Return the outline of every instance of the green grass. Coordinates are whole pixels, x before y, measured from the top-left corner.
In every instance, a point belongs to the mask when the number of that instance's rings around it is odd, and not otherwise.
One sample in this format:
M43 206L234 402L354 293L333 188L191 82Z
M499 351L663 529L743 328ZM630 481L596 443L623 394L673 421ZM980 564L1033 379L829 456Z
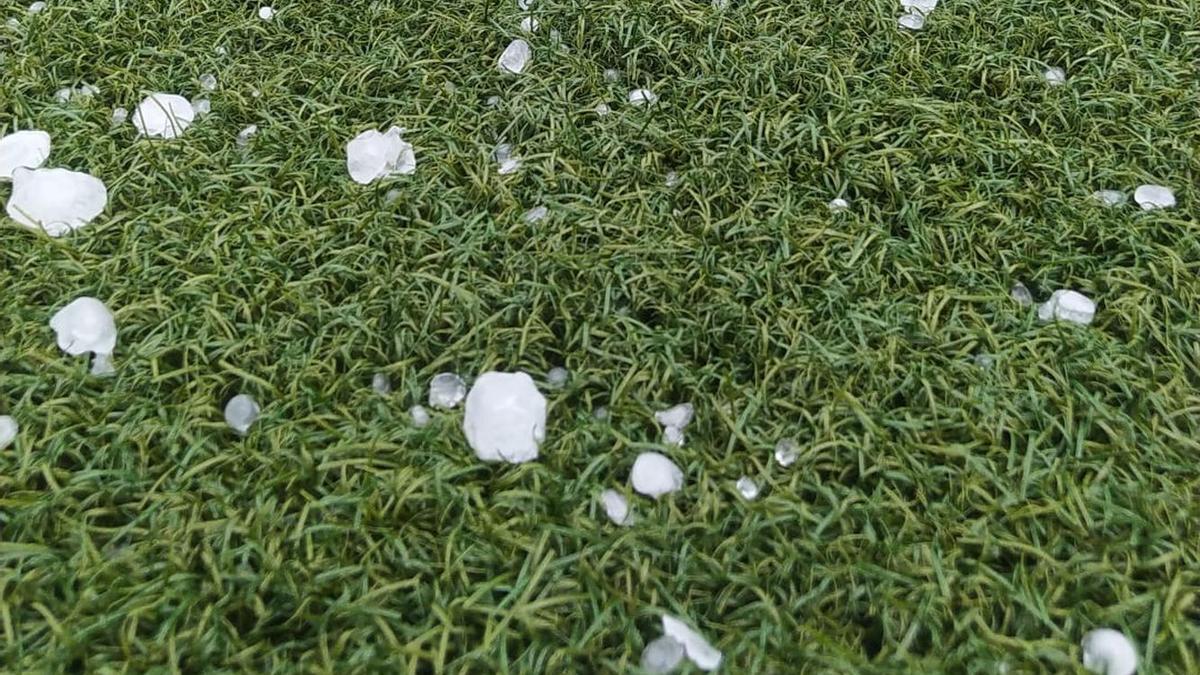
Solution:
M0 670L7 672L630 673L666 610L687 618L725 652L725 673L1074 673L1084 631L1118 627L1136 641L1147 673L1200 672L1200 208L1200 6L1193 0L945 0L919 35L897 30L898 3L736 0L722 13L705 0L542 0L531 70L506 79L493 66L521 18L510 0L278 1L275 22L255 19L256 3L227 0L55 0L36 17L14 0L2 7L22 28L0 27L0 132L42 127L55 139L50 164L93 172L109 185L110 207L92 227L57 241L0 220L0 412L18 417L22 434L0 457ZM518 467L480 465L465 444L457 412L414 430L405 414L435 372L522 368L538 376L563 363L574 373L567 391L554 393L541 461ZM686 399L698 407L686 448L668 451L688 475L685 490L658 503L635 498L638 526L610 526L593 498L603 487L624 486L636 452L658 446L652 410ZM114 379L90 378L86 362L59 353L46 321L77 295L96 295L114 308L121 331ZM203 72L219 76L211 113L175 142L136 141L131 125L110 128L110 111L158 90L197 96ZM347 179L342 146L361 129L403 125L418 154L416 175L362 188ZM1018 279L1043 298L1056 288L1078 288L1100 303L1093 326L1042 325L1007 296ZM1087 198L1094 189L1170 184L1181 203L1174 211L1103 210ZM225 428L219 409L237 391L258 396L265 416L245 440ZM502 137L526 160L521 174L499 177L488 153ZM801 459L788 470L770 463L771 446L786 435L801 442ZM54 90L85 82L101 88L92 100L57 104ZM746 504L732 486L743 473L762 479L763 496ZM644 85L662 97L655 109L630 109L624 95ZM1048 64L1066 68L1069 85L1051 89L1040 78ZM377 369L397 384L389 398L369 391ZM541 202L551 217L529 226L520 214ZM261 132L244 151L233 139L250 122ZM843 193L853 209L831 217L824 204ZM591 418L596 404L612 409L611 423Z

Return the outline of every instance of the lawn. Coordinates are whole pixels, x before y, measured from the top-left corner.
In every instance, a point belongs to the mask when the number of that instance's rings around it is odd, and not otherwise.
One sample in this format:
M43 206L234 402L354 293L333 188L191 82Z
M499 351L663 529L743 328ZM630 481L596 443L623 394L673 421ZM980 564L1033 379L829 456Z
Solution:
M0 452L0 672L632 673L666 612L687 620L724 653L723 673L1082 673L1080 639L1094 627L1117 628L1136 644L1143 673L1200 673L1200 5L1194 0L943 0L919 32L898 27L898 1L730 0L537 0L532 62L517 76L495 66L526 14L511 0L277 0L272 21L258 18L259 3L230 0L51 0L40 14L12 0L0 4L0 135L37 127L54 138L50 164L91 173L108 184L108 207L89 227L56 239L0 216L0 411L21 424L16 442ZM539 461L518 465L481 463L466 445L460 407L416 428L408 412L442 370L473 379L487 370L526 370L550 401ZM119 331L112 378L91 376L87 360L60 352L48 319L77 296L97 296L114 311ZM361 131L397 125L415 148L416 172L359 186L347 174L345 144ZM147 139L111 117L152 91L210 98L212 109L175 140ZM1019 281L1041 302L1057 289L1076 289L1098 303L1093 324L1045 323L1009 295ZM683 489L654 501L628 488L632 461L646 449L666 453L686 474ZM1093 191L1169 185L1179 204L1165 211L1100 205ZM653 412L686 400L697 410L683 447L664 446ZM221 408L238 392L256 397L263 415L243 438L226 427ZM628 495L638 522L627 528L609 522L596 496L608 487ZM501 176L492 150L505 141L522 160L519 171ZM781 438L798 442L798 461L784 468L771 455ZM762 494L747 501L734 486L741 475L757 480ZM370 386L375 372L388 374L395 391L382 396ZM554 366L571 371L564 389L544 386ZM56 90L86 85L99 91L60 102ZM633 88L651 89L657 104L630 105ZM1050 66L1066 71L1061 87L1043 79ZM528 223L523 214L541 204L548 216Z

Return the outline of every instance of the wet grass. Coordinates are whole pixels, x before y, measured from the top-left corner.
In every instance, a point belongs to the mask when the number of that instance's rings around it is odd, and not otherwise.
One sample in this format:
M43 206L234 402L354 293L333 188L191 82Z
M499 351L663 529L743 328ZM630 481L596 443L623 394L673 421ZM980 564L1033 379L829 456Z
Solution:
M687 618L726 652L725 672L1072 672L1085 630L1116 626L1136 641L1147 673L1200 672L1200 263L1195 186L1200 175L1200 7L1188 0L1097 2L945 0L920 35L898 31L893 2L816 3L736 0L722 13L703 1L544 1L529 73L506 79L492 67L521 18L509 1L284 2L270 24L248 2L52 0L46 12L26 17L22 2L2 7L21 26L0 28L0 130L41 127L55 139L50 164L91 172L108 182L111 204L96 225L58 241L0 222L0 412L17 416L23 431L0 462L0 669L28 672L630 672L666 610ZM474 462L452 413L418 431L404 413L438 370L525 369L539 377L562 363L574 372L568 388L553 394L542 461L516 468ZM593 498L602 488L623 485L637 451L657 446L652 410L683 399L698 406L687 447L668 452L687 472L686 489L658 503L636 498L637 527L611 527ZM121 331L114 379L90 378L85 361L60 355L46 323L55 309L86 293L114 308ZM131 125L110 128L110 111L158 90L197 96L204 72L218 75L211 113L174 143L135 141ZM416 175L363 188L347 180L342 146L359 130L402 125L418 151ZM1093 326L1041 325L1007 293L1020 279L1040 298L1069 286L1099 301ZM1088 198L1094 189L1170 184L1181 202L1175 211L1103 210ZM245 440L225 429L219 408L237 391L263 402L265 416ZM499 177L488 153L503 138L525 159L519 175ZM786 435L801 442L800 460L788 470L770 464L771 446ZM57 88L86 83L101 89L91 100L56 103ZM732 486L743 473L762 480L763 496L746 504ZM639 110L623 102L630 87L651 87L661 103ZM1048 88L1040 75L1051 64L1067 69L1068 86ZM397 384L388 398L369 391L377 369ZM233 140L251 122L261 133L243 150ZM530 226L520 215L540 203L549 218ZM841 194L850 211L830 216L824 204ZM592 419L597 404L612 410L611 423Z

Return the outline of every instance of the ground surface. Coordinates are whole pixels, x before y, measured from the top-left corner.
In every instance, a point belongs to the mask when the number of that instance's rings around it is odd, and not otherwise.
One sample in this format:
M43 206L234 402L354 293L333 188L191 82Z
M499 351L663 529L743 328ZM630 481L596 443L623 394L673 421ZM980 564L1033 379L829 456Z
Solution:
M110 207L92 227L60 241L0 223L0 411L18 417L22 434L0 457L0 664L7 670L126 672L630 672L666 610L689 619L726 653L723 672L1072 672L1085 630L1112 625L1134 638L1148 673L1200 672L1200 262L1195 186L1200 175L1200 6L1190 0L1103 2L945 0L919 35L898 30L895 3L735 0L723 13L698 0L544 1L529 72L502 78L493 65L522 16L506 1L278 2L275 22L258 21L255 2L52 0L45 13L26 17L23 1L2 6L21 26L0 28L0 131L39 126L55 139L51 164L90 171L109 183ZM463 442L458 412L414 430L406 413L435 372L524 368L539 377L560 363L574 372L567 391L554 393L542 461L517 468L480 465ZM698 406L686 447L668 451L688 475L685 490L658 503L636 497L637 527L611 526L593 498L604 487L623 487L637 451L659 446L652 410L683 399ZM116 378L99 379L56 349L47 318L79 294L104 298L120 322ZM110 128L110 111L158 90L197 96L204 72L218 75L211 113L175 142L136 141L131 125ZM400 124L417 149L417 174L364 187L348 181L342 147L356 132ZM1078 288L1100 303L1093 326L1041 325L1007 294L1020 279L1041 299L1057 288ZM1088 199L1093 189L1172 185L1181 204L1174 211L1105 210ZM220 406L239 390L259 397L265 416L244 441L223 426ZM526 161L520 174L499 177L488 152L504 137ZM801 459L788 470L770 463L771 446L787 435L801 442ZM57 88L86 83L101 89L90 101L56 103ZM762 479L763 496L747 504L732 487L743 473ZM653 110L630 108L624 96L641 85L662 97ZM376 369L391 374L397 392L382 398L368 387ZM1053 89L1040 75L1048 65L1065 68L1069 84ZM233 138L251 122L261 131L245 150ZM530 226L520 214L540 203L551 216ZM842 194L851 211L831 216L825 202ZM611 423L592 419L595 405L611 408Z

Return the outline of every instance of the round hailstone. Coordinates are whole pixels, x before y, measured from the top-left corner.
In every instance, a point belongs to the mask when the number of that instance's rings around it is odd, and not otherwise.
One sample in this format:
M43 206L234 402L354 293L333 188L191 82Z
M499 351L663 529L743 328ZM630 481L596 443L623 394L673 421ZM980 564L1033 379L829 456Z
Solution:
M670 426L664 428L663 435L663 443L667 445L678 447L682 447L685 442L685 437L684 430L678 427Z
M431 379L429 386L429 404L435 408L448 410L454 408L461 403L467 394L465 382L456 373L439 373Z
M544 206L540 205L530 209L523 214L523 220L529 224L533 224L544 219L548 214L548 209Z
M155 93L146 97L133 113L132 120L140 135L170 139L180 136L195 119L195 111L191 103L182 96L163 93Z
M723 658L722 653L710 644L706 639L680 619L665 613L662 617L663 633L682 644L687 658L703 671L712 671L718 668Z
M386 373L379 372L374 374L372 378L372 390L381 395L389 395L392 391L392 384L390 379Z
M117 107L113 109L111 117L111 122L113 126L119 126L123 124L128 120L129 114L128 110L123 107Z
M754 480L746 476L742 476L736 483L736 488L743 498L749 501L756 499L760 493L760 487Z
M1091 672L1106 675L1133 675L1137 669L1138 657L1132 642L1121 632L1106 628L1091 631L1084 636L1081 643L1083 667Z
M1134 199L1144 211L1172 208L1176 205L1176 199L1172 190L1168 187L1158 185L1146 184L1138 187L1135 192Z
M199 78L199 83L202 89L206 91L215 91L218 83L215 75L208 73L204 73Z
M463 429L468 441L478 458L486 462L499 461L510 463L522 463L537 459L540 444L545 439L546 413L547 401L537 389L531 377L525 373L486 372L477 379L466 398Z
M196 117L201 117L211 113L211 101L206 98L196 98L191 101L191 104Z
M620 493L611 489L606 489L601 493L599 498L606 514L610 521L617 525L624 526L632 523L629 504L625 497Z
M675 427L682 430L688 426L694 417L694 406L690 403L681 403L655 413L655 418L658 423L664 427Z
M912 12L918 12L924 15L930 14L938 6L938 0L901 0L900 4L905 11Z
M655 104L658 100L658 96L651 90L643 88L632 89L628 94L628 100L630 104L637 106L646 106Z
M602 102L595 105L594 111L597 115L603 117L608 115L611 113L611 109L607 103Z
M414 405L409 411L410 416L414 427L419 429L425 427L430 423L431 419L429 412L422 405Z
M416 168L415 153L412 145L401 138L404 129L394 126L384 133L371 129L359 134L346 145L347 171L355 182L365 185L384 177L395 175L406 175L414 173Z
M618 82L621 78L621 71L613 68L609 68L604 70L603 75L603 79L608 82Z
M522 39L514 39L506 48L498 60L498 66L501 71L513 74L519 74L523 72L531 58L531 49L529 43Z
M528 11L533 4L533 0L517 0L517 8L523 11Z
M258 133L258 128L256 124L251 124L242 129L239 133L236 139L236 145L239 147L246 147L254 136Z
M1038 313L1039 319L1045 323L1052 320L1069 322L1084 325L1090 324L1094 318L1096 305L1091 299L1073 290L1055 290L1048 301L1039 306Z
M1065 70L1059 67L1050 67L1044 71L1043 76L1047 84L1054 86L1060 86L1066 84L1066 75Z
M569 371L565 368L561 367L555 367L548 372L546 379L549 386L555 389L560 389L567 385L570 375Z
M1022 282L1016 282L1012 287L1010 291L1010 295L1014 301L1023 307L1027 307L1032 306L1034 302L1030 291Z
M899 17L898 22L899 26L910 30L917 31L922 30L925 24L925 15L919 12L910 12Z
M1127 198L1123 192L1115 190L1099 190L1092 193L1092 198L1104 206L1109 207L1113 207L1122 205L1126 202Z
M539 28L540 24L537 19L531 16L527 16L522 19L520 26L522 31L526 33L535 33Z
M987 369L993 366L995 362L994 356L984 353L974 354L973 361L976 366L982 369Z
M668 458L660 453L652 452L646 452L640 454L636 459L631 472L631 478L634 489L639 493L656 499L681 488L684 480L683 471Z
M788 467L795 463L799 456L799 445L794 439L788 438L783 438L777 442L774 451L774 458L779 465L783 467Z
M102 213L107 204L107 191L103 182L89 174L61 169L35 169L17 168L13 174L13 189L6 206L7 214L18 223L32 229L41 229L53 237L59 237L85 226Z
M19 430L19 425L13 417L6 415L0 416L0 450L6 449L17 437Z
M610 416L610 412L608 408L604 406L597 406L593 412L593 418L599 421L607 421Z
M485 102L488 107L494 107L498 106L501 102L501 97L497 95L492 95L487 98Z
M646 645L640 659L640 667L644 671L658 675L672 673L682 661L685 655L684 646L670 636L663 635Z
M243 394L237 394L227 403L224 409L224 418L227 424L240 435L246 435L250 428L260 415L260 406L253 397Z
M39 0L29 5L28 9L28 13L32 14L36 14L41 12L45 10L47 6L46 2Z
M89 353L93 354L92 375L106 375L112 372L111 359L117 340L117 329L113 315L103 302L93 297L84 296L73 301L54 314L49 322L50 328L55 331L57 344L61 350L72 356L77 356Z
M275 15L275 10L270 6L261 6L258 11L258 16L261 20L265 21L269 21L273 19Z
M843 212L849 209L850 205L848 201L842 198L835 198L828 203L829 210L833 213L838 213Z
M51 138L46 132L39 130L26 130L12 133L0 138L0 182L11 181L15 170L19 168L36 169L41 167L49 156L51 148Z

